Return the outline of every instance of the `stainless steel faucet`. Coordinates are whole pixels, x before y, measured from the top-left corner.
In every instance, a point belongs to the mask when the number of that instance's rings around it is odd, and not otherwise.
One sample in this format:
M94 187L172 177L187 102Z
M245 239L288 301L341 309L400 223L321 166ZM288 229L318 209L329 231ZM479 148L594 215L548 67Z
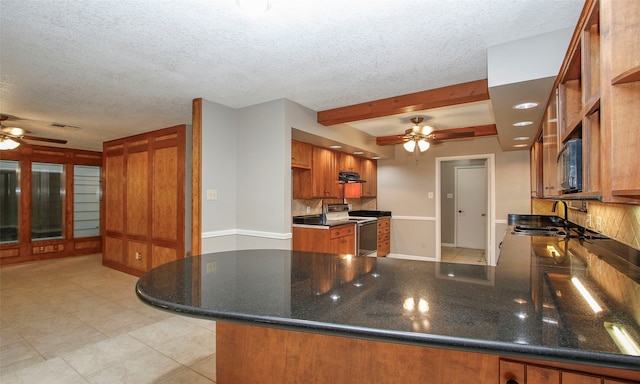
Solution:
M568 207L566 202L564 201L563 201L555 200L552 207L552 212L556 213L556 209L558 202L561 202L564 206L564 223L566 227L568 223Z

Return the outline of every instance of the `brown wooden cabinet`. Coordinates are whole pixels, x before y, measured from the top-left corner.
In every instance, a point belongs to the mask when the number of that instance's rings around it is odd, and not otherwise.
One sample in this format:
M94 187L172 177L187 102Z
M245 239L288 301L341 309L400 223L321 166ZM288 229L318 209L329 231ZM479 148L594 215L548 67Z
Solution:
M76 197L76 186L74 181L75 167L79 165L97 167L102 166L102 153L91 151L33 145L24 143L15 149L1 152L2 161L14 161L18 163L20 176L16 178L16 184L1 193L6 194L14 194L17 200L14 208L17 212L17 226L1 226L0 231L14 232L17 237L16 241L8 241L0 245L0 265L13 264L55 258L84 255L101 252L103 238L99 235L83 237L76 237L74 229L74 221ZM62 233L60 238L41 239L34 239L32 229L34 211L38 208L32 202L33 193L40 192L33 178L33 162L59 164L63 167L63 183L59 186L64 188L62 203L63 207L60 212L62 227ZM102 202L100 202L101 219L103 218L102 211Z
M366 181L362 186L362 197L377 197L377 161L369 159L362 159L361 164L361 178Z
M311 169L312 163L312 156L313 146L310 144L302 142L296 140L292 140L291 149L291 167L294 168Z
M144 272L163 263L184 257L187 251L185 247L185 155L186 145L185 126L181 125L104 143L103 159L105 200L105 224L103 254L103 264L112 268L136 275L140 275Z
M338 181L337 154L333 151L323 148L317 147L313 147L312 178L312 190L313 197L320 198L342 198L342 188Z
M304 382L312 378L314 383L354 383L354 373L357 372L358 381L365 383L427 383L436 384L455 383L504 384L511 380L519 384L596 384L626 384L637 383L640 378L639 371L540 361L519 361L502 358L498 355L413 345L371 340L273 328L219 321L216 336L216 362L218 382L231 383L262 382L266 376L272 382L283 383Z
M328 228L293 227L293 242L292 249L298 251L346 254L355 254L355 224L346 224L344 225Z
M329 229L330 233L330 253L339 254L356 254L355 245L355 225L345 225Z
M640 48L637 37L637 27L640 23L640 1L587 0L584 7L557 80L558 118L557 149L569 140L577 138L582 139L583 162L582 166L583 182L582 190L571 197L587 197L600 196L604 202L640 202L640 169L637 158L637 150L640 146L640 131L636 126L640 116ZM550 175L554 174L551 158L558 153L554 150L552 128L545 119L542 127L545 143L543 164L544 196L556 196L560 193L551 193ZM550 108L555 101L553 97Z
M640 1L626 1L601 0L600 8L601 51L604 52L601 59L602 86L601 91L601 115L602 181L602 193L605 200L616 202L640 202L640 168L638 160L638 148L640 148L640 131L637 126L640 116L640 44L638 38L638 25L640 25Z
M355 156L346 153L340 152L338 155L338 171L345 171L352 172L361 173L361 159Z
M530 162L531 168L530 173L531 197L535 198L542 197L544 189L543 184L543 138L541 133L534 143L530 152Z
M558 99L557 94L551 97L551 101L547 108L543 117L542 128L542 144L543 192L543 197L552 197L559 195L557 179L557 157L559 148L558 143L558 134L557 125L558 117L557 108Z
M390 234L391 230L390 223L391 219L388 217L382 217L378 219L377 223L378 231L378 243L377 256L382 257L388 255L390 252Z
M603 369L599 369L596 367L583 367L558 363L551 365L544 365L544 362L537 361L533 363L531 362L519 361L501 358L499 363L500 373L499 383L504 384L508 383L527 384L600 384L615 384L631 383L631 381L620 380L614 377L609 377L612 375L622 374L619 370ZM630 372L623 378L631 378L634 374Z

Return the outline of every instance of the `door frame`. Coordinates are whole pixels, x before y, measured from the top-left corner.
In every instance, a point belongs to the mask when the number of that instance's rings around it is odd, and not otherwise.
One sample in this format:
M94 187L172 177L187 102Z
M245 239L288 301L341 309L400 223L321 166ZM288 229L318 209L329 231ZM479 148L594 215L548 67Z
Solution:
M456 213L459 209L459 204L458 181L458 170L463 168L466 169L484 169L485 177L485 183L487 182L486 169L486 164L481 166L479 165L465 165L455 166L454 169L455 177L454 175L455 183L455 199L454 203ZM454 217L454 245L458 248L458 233L459 215L456 214ZM488 226L486 213L485 215L485 226ZM486 251L486 238L485 240L485 253ZM485 211L487 202L485 199Z
M495 266L497 261L495 246L495 154L492 153L488 154L484 154L457 156L436 157L435 161L436 187L435 200L436 222L435 250L436 256L436 261L441 261L441 246L442 220L441 203L442 199L441 192L441 162L448 161L482 159L486 160L487 182L487 221L485 250L485 254L487 258L487 264L491 266Z

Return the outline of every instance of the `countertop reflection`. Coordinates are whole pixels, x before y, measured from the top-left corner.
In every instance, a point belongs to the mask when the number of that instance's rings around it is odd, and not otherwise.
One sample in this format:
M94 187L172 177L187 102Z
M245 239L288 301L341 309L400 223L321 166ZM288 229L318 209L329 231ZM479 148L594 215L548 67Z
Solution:
M550 240L533 237L506 236L498 267L300 252L285 250L251 250L214 253L188 258L160 266L141 277L137 285L138 296L148 304L162 309L198 317L363 338L502 354L543 358L640 370L640 357L633 355L633 346L626 350L615 337L622 332L632 344L640 344L639 323L630 309L620 304L597 284L588 272L589 264L570 249L554 258L536 254L542 243ZM576 277L602 307L595 313L572 281Z

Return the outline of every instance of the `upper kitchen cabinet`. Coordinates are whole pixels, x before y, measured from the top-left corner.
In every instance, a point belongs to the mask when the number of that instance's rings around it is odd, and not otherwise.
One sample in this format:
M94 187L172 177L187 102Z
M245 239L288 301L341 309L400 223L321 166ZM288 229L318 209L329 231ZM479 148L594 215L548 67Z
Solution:
M296 140L292 140L291 151L291 167L294 168L311 169L312 163L312 150L313 146L310 144L302 142Z
M313 197L322 198L342 198L342 193L341 186L338 181L338 154L330 150L318 147L313 147L312 176L312 185Z
M640 129L636 126L640 120L640 39L638 39L638 27L640 23L640 1L626 1L602 0L600 6L600 20L602 52L601 70L603 79L601 93L601 107L602 129L601 141L603 170L602 171L603 198L613 202L640 202L640 168L638 164L638 148L640 148Z
M545 197L554 197L559 195L559 190L557 180L557 158L559 146L557 123L558 119L557 116L558 102L557 94L552 97L543 118L542 123L542 179L543 188L542 195Z
M546 114L551 118L554 103L558 103L557 114L557 135L553 135L552 119L545 119L543 123L543 173L545 197L564 196L562 191L551 192L553 185L552 179L557 177L552 160L567 143L574 139L580 139L582 154L582 189L576 193L571 193L571 197L580 198L598 197L607 202L640 202L640 169L637 165L637 150L640 146L640 132L635 125L640 118L640 44L637 38L637 27L640 23L640 1L588 0L585 4L558 77L556 94L552 98ZM552 144L555 137L557 144Z
M361 159L355 156L345 153L338 153L338 171L345 171L352 172L361 173Z
M537 198L539 197L543 197L543 169L542 171L543 163L543 137L541 133L534 143L531 149L530 153L531 159L530 157L531 170L530 174L531 180L531 197Z
M361 178L366 181L362 185L362 190L361 197L377 197L377 161L368 159L362 159L361 164Z

